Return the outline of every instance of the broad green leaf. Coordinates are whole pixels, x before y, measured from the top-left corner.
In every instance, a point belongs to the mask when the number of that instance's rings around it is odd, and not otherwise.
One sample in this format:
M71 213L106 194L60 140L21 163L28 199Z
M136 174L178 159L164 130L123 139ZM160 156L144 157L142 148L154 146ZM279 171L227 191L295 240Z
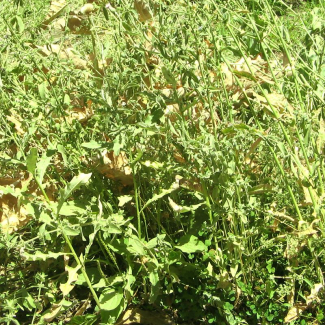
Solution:
M53 220L52 219L48 214L43 211L42 211L39 218L39 222L42 222L49 225L51 224Z
M12 194L10 195L17 197L20 193L20 191L17 192L16 189L8 185L6 186L0 186L0 195Z
M156 285L159 281L159 277L157 272L156 270L151 272L150 271L149 278L150 282L153 286L157 286Z
M86 269L86 272L92 284L98 283L102 277L102 276L99 272L98 268L96 267L92 267L88 266ZM80 286L87 286L87 283L83 274L84 273L80 273L76 282L74 283Z
M110 222L109 222L107 223L106 224L105 231L108 235L108 233L113 234L118 234L122 233L122 229L118 226Z
M91 142L86 142L81 144L82 147L89 149L98 149L102 148L102 144L99 143L93 140L89 141Z
M116 309L121 303L123 299L122 287L121 289L120 287L117 293L114 289L107 288L109 289L104 290L101 295L99 299L100 303L100 308L104 310L109 311Z
M80 230L79 226L78 228L73 228L69 226L65 225L66 226L63 226L64 233L68 236L76 236L80 234Z
M134 236L133 236L129 238L128 246L127 249L133 254L138 255L142 255L142 256L146 255L144 247L144 244L140 241L138 237Z
M63 204L72 193L72 192L76 190L81 186L87 183L89 180L92 174L93 173L85 174L82 173L77 176L74 177L71 181L65 188L60 191L60 197L57 210L57 214L59 214L60 211L63 205Z
M19 33L22 33L23 32L25 28L22 18L20 16L16 16L15 18L17 26L17 29Z
M53 155L55 154L55 151L51 150L48 150L47 152L43 154L36 166L36 178L41 185L43 181L43 180L46 170L49 165Z
M122 150L122 146L120 142L116 141L114 141L113 149L115 157L116 155L117 157L120 153L121 148ZM118 139L117 137L116 139Z
M30 173L34 175L35 173L36 166L37 160L37 150L36 148L32 148L31 147L30 152L27 157L26 162L27 169Z
M25 203L26 215L27 215L35 216L36 212L35 214L35 209L34 205L30 204L32 203L27 203L26 205Z
M119 197L118 198L119 202L118 206L121 207L123 207L126 203L130 202L133 198L132 196L128 195L124 195Z
M150 282L152 286L151 287L151 292L149 301L150 303L154 303L160 292L159 277L157 270L153 270L155 271L150 272L149 277Z
M202 241L199 240L196 236L190 235L186 235L182 237L179 242L180 245L174 246L179 249L183 252L186 253L190 253L201 252L207 250L207 248Z
M136 279L131 273L132 271L130 267L129 266L130 271L128 275L127 273L126 280L127 282L124 288L124 291L126 296L126 300L130 299L132 296L134 292L132 289L132 285L136 280Z
M65 105L69 106L71 102L70 96L67 94L64 95L64 100L63 101Z
M107 286L107 284L104 278L101 278L99 282L93 285L93 288L96 289L106 288Z
M158 244L158 243L162 242L166 243L164 242L164 238L166 237L166 234L158 234L157 237L154 238L149 241L146 245L147 248L150 249L155 248Z
M167 82L175 87L176 87L177 82L176 81L173 75L167 68L163 67L162 68L162 72Z
M39 96L40 94L41 99L45 100L46 99L47 91L47 82L44 82L38 85Z
M25 288L23 288L19 290L16 293L16 297L20 297L18 299L18 304L23 307L24 307L30 311L31 311L37 307L33 298L28 292Z
M64 147L64 146L59 144L58 146L57 144L57 148L58 152L62 155L63 163L64 161L64 166L67 166L68 165L68 161L65 148Z
M60 210L59 214L65 216L70 216L79 214L83 214L87 211L85 209L80 207L76 206L74 201L64 202Z

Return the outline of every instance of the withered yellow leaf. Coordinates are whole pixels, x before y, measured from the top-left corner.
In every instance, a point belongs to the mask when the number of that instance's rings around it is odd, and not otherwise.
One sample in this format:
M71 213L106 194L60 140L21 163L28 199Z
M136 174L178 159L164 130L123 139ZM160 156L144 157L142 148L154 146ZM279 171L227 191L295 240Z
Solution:
M301 313L307 309L308 305L306 304L300 303L299 305L298 303L296 304L290 308L284 320L284 323L289 323L299 318Z
M75 285L72 283L78 280L78 272L81 267L82 266L78 265L75 267L69 267L67 264L65 268L65 269L68 273L68 279L66 283L61 283L60 285L60 289L63 295L64 296L68 295L71 292Z
M146 0L134 0L134 7L138 13L139 19L142 22L151 19L152 17L151 11L149 6Z
M85 14L87 15L94 11L95 9L95 7L90 3L85 4L81 9L80 7L80 12L81 14Z

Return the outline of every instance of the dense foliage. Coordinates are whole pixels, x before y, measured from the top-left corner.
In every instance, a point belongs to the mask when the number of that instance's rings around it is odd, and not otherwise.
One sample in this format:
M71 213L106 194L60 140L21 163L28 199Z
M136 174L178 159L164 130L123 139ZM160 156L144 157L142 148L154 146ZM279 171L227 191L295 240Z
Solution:
M87 4L82 0L17 0L0 2L0 106L0 165L0 324L132 324L123 317L125 310L149 311L157 316L156 324L320 324L324 321L325 221L324 198L324 161L325 9L323 1L232 0L228 1L200 0L134 0L91 1Z

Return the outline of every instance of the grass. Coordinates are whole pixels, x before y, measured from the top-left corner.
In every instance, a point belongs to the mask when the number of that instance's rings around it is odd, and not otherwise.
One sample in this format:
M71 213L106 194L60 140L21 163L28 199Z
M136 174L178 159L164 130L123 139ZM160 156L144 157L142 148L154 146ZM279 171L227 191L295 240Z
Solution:
M18 0L1 3L0 44L0 94L1 98L0 151L1 176L0 181L0 324L131 324L126 311L142 316L142 323L199 324L320 324L324 321L324 236L325 230L324 189L324 82L325 78L324 1L187 1L94 1L90 6L81 1L43 1Z

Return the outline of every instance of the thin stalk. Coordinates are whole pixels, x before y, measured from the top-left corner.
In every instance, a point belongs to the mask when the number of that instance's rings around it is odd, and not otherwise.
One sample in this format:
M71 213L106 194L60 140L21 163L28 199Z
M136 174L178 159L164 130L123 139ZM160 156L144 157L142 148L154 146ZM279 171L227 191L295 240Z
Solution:
M138 230L138 237L140 238L142 237L141 228L141 218L140 209L138 193L138 188L136 178L134 172L134 168L132 168L133 177L134 187L134 192L136 207L137 214Z
M246 64L249 69L251 74L254 75L251 67L246 57L243 52L240 44L238 40L229 26L228 25L228 30L229 30L234 40L244 59ZM257 86L264 96L267 102L276 118L279 118L278 113L274 108L263 88L257 83ZM285 139L289 145L290 149L294 152L293 144L292 143L281 121L278 121L279 124L285 138ZM299 133L298 132L298 137L304 156L307 166L309 166L309 171L311 171L307 155L303 144L301 141ZM317 210L317 204L311 189L309 187L309 193L310 193L313 204L315 210ZM294 197L292 193L292 190L290 186L289 186L288 190L292 198ZM301 215L300 210L296 208L297 213L301 218ZM294 206L297 207L297 203L295 204L294 202ZM297 156L297 161L299 161L299 159ZM272 150L274 153L273 149ZM299 163L298 166L299 168Z
M210 200L207 189L207 187L204 180L201 180L201 182L203 190L203 196L204 194L206 204L208 209L209 217L211 225L213 225L213 217L211 205Z
M285 138L285 139L291 148L293 147L292 143L282 123L279 119L280 117L278 111L274 108L267 95L265 91L258 82L256 85L259 89L265 98L268 104L272 111L273 115L277 118L282 132ZM254 74L250 64L247 59L238 40L234 34L232 30L229 25L227 25L230 32L245 62L253 77L255 75ZM245 93L244 89L243 92Z
M323 285L325 284L322 269L319 262L317 255L316 256L315 251L311 246L311 239L308 239L308 247L314 260L316 270L319 280Z
M264 1L271 17L272 17L273 22L276 30L278 34L284 51L288 59L292 72L294 79L295 87L299 100L300 106L302 110L302 111L306 111L306 110L302 97L298 83L298 77L296 73L292 59L286 43L281 35L277 22L276 22L274 14L268 2L269 1Z
M208 193L206 184L204 180L201 180L202 187L206 205L208 210L209 217L211 225L212 226L214 225L214 221L211 204L209 195ZM218 248L218 242L216 237L215 234L213 235L214 239L216 248Z
M94 34L92 29L93 27L93 23L91 18L89 15L88 20L91 27L91 38L93 51L94 57L94 67L96 72L99 73L98 57L97 56L96 42Z
M110 284L102 269L100 264L100 260L96 260L97 266L97 268L102 278L103 278L106 285L108 287Z
M283 93L282 89L278 83L278 78L275 77L272 66L271 65L266 51L263 42L262 38L261 40L254 21L250 15L250 21L252 25L256 35L259 40L261 46L263 51L264 56L268 64L268 66L270 70L274 81L277 88L280 92L282 95ZM304 143L302 141L301 136L296 126L295 128L296 134L298 138L299 143L302 150L303 154L309 173L311 173L311 167L309 161ZM309 187L308 186L308 190L311 197L314 209L316 211L318 210L318 206L311 188ZM291 149L294 154L297 158L298 161L300 159L299 158L293 148L292 146Z
M100 304L99 299L93 287L86 271L86 269L84 263L80 261L80 260L75 251L69 238L65 233L64 229L61 223L60 224L60 229L65 241L68 245L73 256L78 265L81 267L81 271L91 292L94 299L99 309L101 309L101 305Z
M277 165L284 180L290 196L296 211L298 215L299 220L302 221L304 221L303 220L299 207L292 190L290 185L288 184L286 176L281 164L271 144L270 143L269 147L272 153L273 157L276 162Z
M284 179L293 204L297 213L299 220L303 220L301 213L296 200L293 194L293 192L291 188L286 179L285 174L281 165L274 150L273 149L272 145L268 145L276 162ZM249 102L249 99L240 81L235 74L234 77L237 83L241 89L247 101ZM252 110L255 120L260 130L263 132L263 130L256 116L254 111ZM231 70L231 68L229 64L225 58L223 58L229 69ZM291 142L292 141L288 142L291 143Z
M207 95L210 113L215 139L217 139L216 126L216 116L219 121L221 120L219 118L214 111L212 102L211 101L210 92L209 90L210 82L206 80L208 79L209 80L206 76L204 69L203 69L201 60L200 58L199 49L198 46L196 50L197 52L197 60L199 64L200 73L204 83L207 91ZM196 34L194 30L192 29L194 37L195 37L197 46L199 45L199 41Z
M322 64L323 66L323 60L325 52L325 42L323 42L323 44L322 51L320 56L319 61L318 73L321 74Z
M142 235L141 226L141 211L139 199L138 186L136 176L136 168L135 170L136 165L136 161L140 159L141 157L139 159L135 158L133 162L133 159L131 151L130 153L130 157L132 172L134 187L134 194L136 207L137 217L137 224L138 236L141 240Z
M110 258L118 272L120 272L120 270L115 257L114 255L115 254L111 252L109 248L105 243L102 237L102 236L101 232L98 232L98 236L97 240L101 248L105 255L106 253L109 258Z
M86 271L86 269L84 263L80 261L80 260L75 251L69 238L66 234L64 230L64 227L61 222L59 218L59 215L55 212L51 206L50 201L44 190L42 186L38 181L34 174L33 176L36 182L41 191L45 198L49 206L52 210L56 217L59 223L59 229L64 238L65 241L68 245L73 256L75 260L80 267L83 275L95 301L99 309L101 309L100 303L97 295L93 287Z

